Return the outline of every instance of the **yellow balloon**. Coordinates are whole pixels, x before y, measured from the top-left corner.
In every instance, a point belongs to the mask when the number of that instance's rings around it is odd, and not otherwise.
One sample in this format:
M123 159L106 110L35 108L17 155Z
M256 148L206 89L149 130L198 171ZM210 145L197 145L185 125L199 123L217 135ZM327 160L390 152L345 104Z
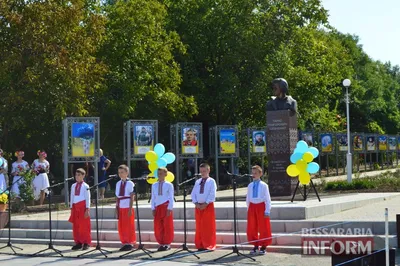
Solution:
M145 155L146 160L150 162L154 162L158 160L158 155L153 151L148 151Z
M289 176L294 177L298 176L299 174L300 173L295 164L292 164L288 166L286 171Z
M157 178L153 177L152 177L149 175L147 179L147 181L149 184L153 184L157 182L159 180Z
M148 167L151 172L154 172L158 167L157 163L155 162L151 162L153 163L150 163Z
M301 159L302 160L298 160L296 163L296 165L297 169L301 172L299 173L303 172L306 172L307 166L307 162L305 162L305 161Z
M166 181L170 182L171 184L173 182L175 177L173 173L169 171L168 172L166 177Z
M310 182L311 178L309 173L305 171L301 171L303 172L300 172L299 176L299 180L301 184L306 185L308 185Z
M308 163L313 161L314 158L312 153L310 152L306 152L305 154L304 152L303 159L304 161Z

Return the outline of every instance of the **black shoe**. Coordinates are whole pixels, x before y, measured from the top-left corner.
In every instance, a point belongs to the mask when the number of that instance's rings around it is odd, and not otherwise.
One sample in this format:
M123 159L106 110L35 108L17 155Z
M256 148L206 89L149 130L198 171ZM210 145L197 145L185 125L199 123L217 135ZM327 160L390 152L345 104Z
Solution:
M167 250L165 246L161 245L158 249L157 251L166 251Z
M208 249L201 248L196 251L203 252L201 251L206 251Z
M86 250L89 249L90 246L88 244L84 244L82 248L82 250Z
M170 245L164 245L165 250L170 250L171 249Z
M121 251L129 251L133 249L133 246L129 244L126 244L119 249Z
M82 244L77 244L70 249L74 250L78 250L82 249Z
M266 247L264 246L262 246L258 254L261 255L265 255L266 253Z

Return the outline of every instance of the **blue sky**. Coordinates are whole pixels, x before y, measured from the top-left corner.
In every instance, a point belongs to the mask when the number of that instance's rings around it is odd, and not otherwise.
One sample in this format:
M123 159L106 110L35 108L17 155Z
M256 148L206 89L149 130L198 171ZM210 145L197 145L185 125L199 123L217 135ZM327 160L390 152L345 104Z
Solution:
M384 62L390 61L394 65L400 65L400 0L321 0L322 4L329 13L329 20L330 24L341 32L353 34L359 36L362 45L364 50L372 59Z

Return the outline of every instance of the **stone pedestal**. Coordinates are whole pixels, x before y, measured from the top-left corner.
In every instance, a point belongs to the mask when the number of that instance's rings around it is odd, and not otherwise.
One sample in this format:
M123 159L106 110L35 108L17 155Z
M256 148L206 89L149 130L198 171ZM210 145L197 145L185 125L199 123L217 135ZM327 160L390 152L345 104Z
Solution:
M286 172L286 168L291 164L290 157L295 148L298 141L297 122L296 113L288 110L284 110L280 111L267 111L267 139L268 167L268 183L271 196L291 196L294 190L292 183L296 184L297 180L296 178L289 177Z

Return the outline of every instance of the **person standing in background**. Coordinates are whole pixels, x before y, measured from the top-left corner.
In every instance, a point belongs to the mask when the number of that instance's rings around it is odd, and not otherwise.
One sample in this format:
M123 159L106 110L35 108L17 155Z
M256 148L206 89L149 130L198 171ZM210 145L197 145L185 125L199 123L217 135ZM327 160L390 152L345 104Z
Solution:
M7 176L8 168L8 164L7 160L3 157L3 151L4 150L0 149L0 160L2 160L2 164L0 166L0 192L2 192L6 190L7 188L8 180Z
M100 160L98 164L98 184L106 179L106 172L109 168L111 164L111 162L108 158L103 155L103 150L101 149L99 149L100 153ZM99 185L99 199L104 199L105 191L105 190L107 186L107 182L105 182Z

